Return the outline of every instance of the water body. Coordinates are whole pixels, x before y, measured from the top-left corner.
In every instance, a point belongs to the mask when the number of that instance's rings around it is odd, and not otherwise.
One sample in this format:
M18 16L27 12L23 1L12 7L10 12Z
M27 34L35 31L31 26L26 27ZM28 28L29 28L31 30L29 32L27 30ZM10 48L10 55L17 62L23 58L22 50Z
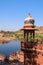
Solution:
M10 53L14 52L15 54L15 52L20 50L21 46L20 48L20 41L18 40L14 41L11 41L7 43L2 44L1 42L0 45L0 53L5 54L7 57Z

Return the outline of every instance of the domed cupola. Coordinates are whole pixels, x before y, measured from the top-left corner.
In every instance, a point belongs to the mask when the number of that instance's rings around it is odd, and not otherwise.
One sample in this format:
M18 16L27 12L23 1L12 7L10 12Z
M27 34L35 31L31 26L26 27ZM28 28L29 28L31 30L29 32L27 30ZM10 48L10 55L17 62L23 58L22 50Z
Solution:
M35 25L34 24L35 20L33 18L30 14L30 12L27 17L27 19L26 17L24 21L24 25L22 29L23 30L37 30Z
M30 12L27 17L28 18L25 18L24 22L24 26L33 26L34 24L34 20L30 14Z

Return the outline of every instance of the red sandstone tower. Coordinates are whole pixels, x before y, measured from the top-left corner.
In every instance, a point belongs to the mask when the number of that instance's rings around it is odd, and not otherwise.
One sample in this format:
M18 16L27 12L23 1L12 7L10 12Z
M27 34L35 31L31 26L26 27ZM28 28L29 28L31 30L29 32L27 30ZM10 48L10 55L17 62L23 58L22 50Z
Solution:
M34 22L35 22L31 15L29 13L26 19L25 19L23 28L22 29L24 32L24 42L21 42L21 49L24 53L24 65L38 65L36 61L37 56L37 52L32 49L37 45L36 43L38 42L35 42L35 30L37 30L35 27Z

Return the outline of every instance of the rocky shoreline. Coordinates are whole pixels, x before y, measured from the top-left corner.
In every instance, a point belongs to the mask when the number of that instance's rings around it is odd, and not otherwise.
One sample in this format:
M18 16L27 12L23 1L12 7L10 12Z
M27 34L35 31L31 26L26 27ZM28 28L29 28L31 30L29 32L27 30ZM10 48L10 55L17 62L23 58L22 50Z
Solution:
M24 65L24 63L18 62L11 62L13 63L4 62L0 61L0 65Z
M10 53L9 57L7 57L3 54L0 54L0 65L24 65L24 53L22 51L18 51L15 53Z

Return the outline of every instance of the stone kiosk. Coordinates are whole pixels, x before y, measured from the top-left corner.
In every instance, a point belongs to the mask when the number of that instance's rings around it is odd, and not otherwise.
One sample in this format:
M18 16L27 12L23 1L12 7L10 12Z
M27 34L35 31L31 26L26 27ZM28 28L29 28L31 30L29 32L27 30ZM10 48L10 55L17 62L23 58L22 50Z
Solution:
M37 30L34 24L35 21L34 20L30 14L30 12L27 17L24 21L24 25L22 29L24 32L24 42L21 42L21 49L24 53L24 65L40 65L40 63L37 61L39 52L37 49L38 44L37 43L39 42L35 41L35 30ZM41 65L42 65L43 64L41 64Z

